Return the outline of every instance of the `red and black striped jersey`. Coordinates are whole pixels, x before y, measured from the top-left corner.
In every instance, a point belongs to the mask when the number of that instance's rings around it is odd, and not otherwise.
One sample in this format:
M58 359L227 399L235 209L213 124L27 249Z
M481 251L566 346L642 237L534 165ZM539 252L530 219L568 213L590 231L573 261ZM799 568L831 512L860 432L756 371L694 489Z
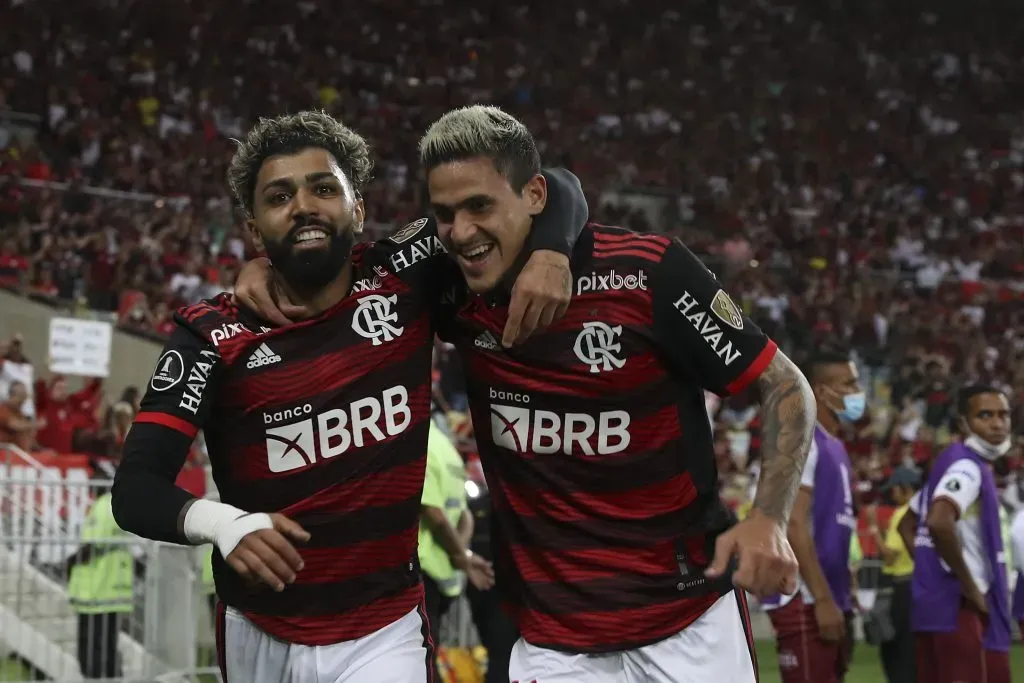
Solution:
M250 589L215 551L214 572L218 596L272 636L294 643L321 645L362 637L391 623L416 608L422 597L416 547L430 408L430 373L436 286L451 269L436 236L422 222L396 240L354 247L352 292L318 317L273 330L233 305L226 294L179 311L178 326L159 361L132 432L154 426L173 429L190 438L203 428L215 481L222 501L249 512L280 512L299 522L312 536L299 550L305 565L294 583L279 593L264 588Z
M157 540L181 542L177 518L192 496L173 485L197 430L203 429L215 479L222 501L250 512L282 512L300 523L313 537L300 551L305 567L283 592L249 589L215 551L214 572L218 596L272 636L295 644L324 645L366 636L412 611L422 599L416 547L427 444L434 324L450 318L451 304L464 294L465 283L454 262L446 256L433 219L421 218L381 242L356 246L352 254L353 284L346 298L315 318L272 330L246 311L234 307L226 294L182 310L176 317L177 326L158 363L129 436L113 488L113 514L124 530ZM549 191L547 206L535 220L529 247L569 253L586 220L586 203L577 179L566 170L545 170Z
M719 500L711 430L703 398L703 388L725 395L743 389L767 367L777 348L734 304L710 271L676 239L590 224L579 239L572 258L575 294L565 318L518 346L506 350L498 344L507 307L493 298L470 297L459 310L450 336L463 356L477 442L494 504L497 580L526 640L541 646L577 652L613 651L643 646L683 630L730 589L729 579L710 581L703 576L717 535L732 522Z

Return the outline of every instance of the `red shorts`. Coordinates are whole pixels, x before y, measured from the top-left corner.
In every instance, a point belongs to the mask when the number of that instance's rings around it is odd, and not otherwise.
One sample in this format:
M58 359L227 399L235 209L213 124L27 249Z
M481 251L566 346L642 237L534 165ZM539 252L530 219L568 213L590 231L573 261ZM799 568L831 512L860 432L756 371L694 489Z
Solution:
M813 605L804 604L802 597L798 596L785 606L768 612L776 634L778 656L782 683L842 683L848 666L850 654L848 647L849 639L841 643L829 643L820 639Z
M957 619L957 628L954 632L932 633L919 632L915 634L915 648L918 683L985 683L986 658L982 643L983 627L981 616L977 612L961 606Z
M985 652L986 676L986 683L1011 683L1009 652L998 652L987 650Z

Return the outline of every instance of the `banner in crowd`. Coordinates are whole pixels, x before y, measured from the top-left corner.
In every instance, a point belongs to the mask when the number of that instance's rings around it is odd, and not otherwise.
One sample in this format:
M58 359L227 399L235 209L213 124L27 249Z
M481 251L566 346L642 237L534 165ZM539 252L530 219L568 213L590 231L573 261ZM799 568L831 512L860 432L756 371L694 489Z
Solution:
M70 318L54 318L50 320L49 335L49 370L57 374L93 377L108 377L110 373L110 365L112 342L112 327L110 323Z

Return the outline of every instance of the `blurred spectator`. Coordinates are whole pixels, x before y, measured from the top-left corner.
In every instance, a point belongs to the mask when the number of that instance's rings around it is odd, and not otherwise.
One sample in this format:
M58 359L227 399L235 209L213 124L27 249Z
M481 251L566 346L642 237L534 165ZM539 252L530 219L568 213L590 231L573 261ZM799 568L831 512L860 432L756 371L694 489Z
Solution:
M122 400L112 406L108 419L108 426L104 433L107 449L107 454L117 462L120 462L122 448L135 416L135 411L132 405Z
M173 308L230 288L240 262L254 255L243 223L232 210L223 175L236 139L257 116L322 106L368 137L376 151L378 172L364 194L367 238L376 238L426 211L415 145L426 125L449 108L479 101L508 107L536 133L546 163L570 166L590 194L593 219L680 237L709 264L738 303L799 363L819 344L852 348L871 401L870 422L845 435L866 482L879 482L889 468L902 463L922 464L951 439L950 400L960 386L973 382L996 382L1014 396L1016 434L1024 436L1024 119L1019 84L1024 78L1024 7L1019 3L948 4L731 0L671 4L657 0L551 3L529 0L487 5L449 0L439 16L436 0L381 0L348 6L343 14L321 0L298 2L70 3L41 0L0 6L0 107L41 116L39 128L22 132L0 123L0 285L69 307L84 301L136 334L167 335ZM756 479L759 415L749 396L707 403L722 440L723 488L744 493ZM442 351L434 394L444 412L466 409L459 360ZM332 38L353 25L362 27L341 46ZM433 40L422 40L419 27L430 24Z
M35 443L35 435L38 425L33 419L25 417L23 413L23 403L29 399L25 385L16 381L9 385L7 398L0 406L0 443L10 443L27 452L33 450Z
M0 346L0 400L8 398L12 386L15 382L20 383L27 392L27 400L20 403L22 414L26 417L31 418L35 417L35 407L33 401L33 385L34 369L32 364L23 353L23 337L19 334L15 334L6 345Z
M72 394L68 391L67 380L58 374L51 378L49 386L40 379L36 384L36 404L41 426L37 438L40 447L54 450L60 453L70 453L77 450L75 438L77 432L93 428L95 420L94 415L101 396L102 379L92 379L80 390Z

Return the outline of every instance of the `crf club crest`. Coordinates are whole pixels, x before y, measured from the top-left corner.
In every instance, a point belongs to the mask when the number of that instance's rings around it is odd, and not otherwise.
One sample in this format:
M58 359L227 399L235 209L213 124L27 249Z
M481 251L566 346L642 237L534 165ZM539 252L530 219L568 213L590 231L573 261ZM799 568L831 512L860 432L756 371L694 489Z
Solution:
M738 308L725 291L721 289L715 294L710 307L717 317L731 327L737 330L742 330L744 325L743 318Z
M418 233L427 223L428 219L424 217L412 222L395 232L390 238L393 243L400 244L406 242Z

